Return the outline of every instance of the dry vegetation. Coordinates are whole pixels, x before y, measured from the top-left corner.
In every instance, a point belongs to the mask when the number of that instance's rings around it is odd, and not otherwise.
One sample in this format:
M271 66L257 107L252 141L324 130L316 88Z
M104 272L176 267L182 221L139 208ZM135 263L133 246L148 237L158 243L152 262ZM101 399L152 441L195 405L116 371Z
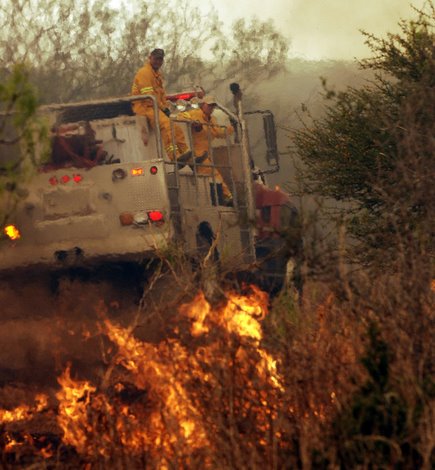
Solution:
M384 106L369 108L368 131L363 136L359 124L352 127L345 142L348 151L359 138L364 138L360 161L355 150L346 161L341 148L329 139L314 143L315 157L323 158L322 146L331 143L332 177L341 169L348 193L355 199L355 184L349 184L349 165L357 160L356 182L362 182L364 209L383 208L358 218L358 229L344 216L336 228L338 242L325 252L317 239L306 239L304 296L300 300L291 286L272 299L253 286L241 286L220 276L216 269L203 261L196 272L176 251L162 254L163 268L148 280L142 300L136 305L129 289L109 287L105 284L85 285L78 280L62 280L56 297L48 297L24 284L17 291L4 285L0 299L10 329L2 331L3 345L15 330L20 316L28 321L28 314L42 322L23 338L9 358L20 354L31 373L2 382L0 393L0 465L4 468L123 468L254 469L258 468L383 469L433 468L435 464L434 304L435 286L433 264L435 228L433 78L433 34L430 28L427 67L421 67L426 81L414 86L414 61L410 61L412 80L397 94L410 99L389 102L394 120L385 120ZM360 108L345 105L337 116L347 125L351 116L365 117ZM31 336L40 346L45 333L44 355L37 357L27 341ZM347 244L346 230L352 229L361 244ZM304 218L307 233L315 234L308 217ZM417 45L421 43L420 30L411 31ZM367 147L371 153L373 166L367 171ZM383 132L380 139L373 139L372 129ZM384 82L389 97L393 96L389 83ZM352 101L354 91L341 96ZM342 139L345 133L332 133Z
M4 468L276 468L432 468L434 455L433 351L432 346L434 285L412 272L411 277L378 273L376 280L361 272L340 280L349 296L345 299L336 288L338 277L329 283L307 280L303 302L298 302L291 287L270 301L266 294L252 287L243 287L237 291L223 279L214 285L213 301L209 302L198 288L205 278L191 270L174 255L164 260L172 269L158 271L139 305L122 315L112 291L96 290L84 299L96 313L92 321L69 322L68 329L77 329L76 346L102 355L93 372L70 355L71 365L66 364L68 355L57 352L59 361L51 373L57 376L57 385L51 388L10 384L2 388L1 462ZM59 292L60 305L70 302L78 310L79 281L64 281L63 292ZM147 337L150 330L160 332Z

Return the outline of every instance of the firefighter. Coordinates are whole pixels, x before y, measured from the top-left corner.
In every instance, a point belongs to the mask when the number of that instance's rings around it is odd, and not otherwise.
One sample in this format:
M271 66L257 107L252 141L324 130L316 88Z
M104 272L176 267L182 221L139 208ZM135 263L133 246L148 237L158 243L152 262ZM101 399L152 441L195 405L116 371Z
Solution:
M201 165L197 167L197 174L201 175L210 176L214 175L216 183L216 189L219 200L223 197L223 201L219 201L222 205L233 206L233 198L230 190L224 181L219 171L211 167L212 163L210 158L211 148L211 141L215 138L223 138L234 133L234 128L230 125L226 127L219 126L212 114L216 106L216 100L211 95L206 95L199 103L199 108L187 111L180 114L178 118L191 121L193 144L196 163ZM212 201L215 201L214 187L211 186ZM218 195L221 191L223 196Z
M186 161L190 158L191 154L185 141L184 135L182 130L178 125L174 125L174 140L172 137L170 119L170 112L166 98L166 93L163 84L163 77L160 71L159 71L164 61L164 53L163 49L154 49L150 54L147 62L136 74L131 91L132 95L154 95L156 99L159 110L158 119L163 143L166 153L171 160L175 159L181 161ZM148 123L153 130L155 126L155 120L153 108L153 104L151 100L144 100L133 103L133 111L139 115L146 116Z

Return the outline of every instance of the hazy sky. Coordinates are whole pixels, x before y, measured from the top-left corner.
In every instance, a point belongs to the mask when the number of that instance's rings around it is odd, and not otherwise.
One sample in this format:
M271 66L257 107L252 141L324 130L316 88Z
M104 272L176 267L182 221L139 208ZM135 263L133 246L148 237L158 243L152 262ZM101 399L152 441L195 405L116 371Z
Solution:
M351 59L366 57L370 55L369 51L364 44L364 39L359 30L361 29L379 36L385 36L385 32L398 32L397 24L401 18L411 18L416 16L411 4L420 9L427 0L221 0L217 1L205 0L191 0L192 5L197 5L206 13L212 4L225 24L230 24L236 19L242 17L248 19L254 15L261 19L272 18L280 31L291 40L290 55L302 57L309 59Z

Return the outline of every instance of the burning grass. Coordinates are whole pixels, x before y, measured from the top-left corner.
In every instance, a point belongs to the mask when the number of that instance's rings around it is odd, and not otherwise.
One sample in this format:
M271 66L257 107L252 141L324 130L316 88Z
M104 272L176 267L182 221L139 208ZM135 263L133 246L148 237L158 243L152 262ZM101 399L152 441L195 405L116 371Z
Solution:
M10 465L19 464L29 458L29 449L33 447L34 457L48 463L66 464L65 458L100 465L120 463L153 468L190 467L228 468L243 467L247 461L255 466L274 458L289 447L286 415L300 415L299 405L286 391L287 379L279 369L284 358L278 348L265 348L262 323L268 314L268 296L253 286L245 296L231 291L219 305L211 306L201 291L190 301L180 306L175 329L162 341L155 343L141 341L128 329L108 319L105 311L100 311L100 333L108 340L107 353L111 358L100 384L75 377L69 364L58 378L59 387L51 406L59 439L42 447L35 433L26 433L27 423L47 412L48 397L37 397L35 405L24 405L0 412L3 424L3 462ZM327 419L327 409L311 399L304 419ZM334 392L331 388L328 400Z
M240 293L230 290L216 303L210 303L201 291L180 305L168 325L165 337L157 341L147 341L137 337L135 325L121 324L108 315L109 305L98 303L98 327L81 338L84 342L98 335L104 347L105 369L91 380L81 375L77 364L65 364L57 379L58 387L50 396L36 395L19 406L0 409L2 463L6 469L38 464L43 468L234 468L328 468L348 462L367 466L360 456L366 452L378 452L385 461L430 462L433 445L433 417L429 403L415 402L414 409L420 408L420 415L412 414L407 407L412 394L402 395L396 381L403 370L400 362L392 360L384 346L388 336L367 335L367 327L377 318L373 311L362 317L354 312L350 303L339 302L331 291L308 285L303 306L299 305L290 289L270 302L265 293L252 286ZM405 438L392 434L375 437L381 430L376 423L382 413L392 413L392 427L397 426L403 410L416 422L413 432L418 428L425 437L413 445L414 456L403 458ZM417 384L412 368L406 377L408 386ZM367 420L373 424L370 433L366 433ZM388 448L379 450L379 442Z

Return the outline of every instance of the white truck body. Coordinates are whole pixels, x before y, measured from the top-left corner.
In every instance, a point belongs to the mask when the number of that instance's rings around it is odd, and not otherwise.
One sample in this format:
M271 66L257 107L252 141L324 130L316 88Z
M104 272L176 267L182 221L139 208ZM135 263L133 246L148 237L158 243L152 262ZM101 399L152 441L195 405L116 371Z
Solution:
M60 167L44 161L25 185L26 194L8 218L7 224L12 225L19 231L19 238L11 239L4 236L0 243L0 272L22 268L43 267L53 269L77 265L91 265L97 262L125 260L138 262L158 256L159 251L170 243L182 243L186 253L194 255L203 241L204 226L216 239L220 260L234 266L253 260L255 255L252 216L255 212L254 202L247 191L252 185L249 161L240 144L227 140L224 144L213 148L212 159L234 194L234 207L214 205L211 191L216 189L214 176L197 175L195 166L179 169L163 151L159 131L151 131L144 117L132 114L130 97L102 101L51 106L40 109L52 125L76 124L76 133L80 135L82 123L89 123L101 148L108 154L104 163L87 168L78 167L70 162ZM179 123L184 129L187 142L191 141L191 132L186 123ZM148 133L148 145L142 141L144 131Z

